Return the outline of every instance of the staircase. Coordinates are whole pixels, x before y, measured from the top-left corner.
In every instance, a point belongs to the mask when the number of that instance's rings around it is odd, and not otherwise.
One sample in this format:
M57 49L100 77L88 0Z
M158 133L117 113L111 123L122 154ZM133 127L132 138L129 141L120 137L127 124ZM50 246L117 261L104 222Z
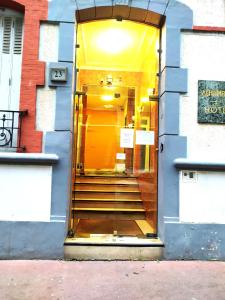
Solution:
M140 197L140 193L137 181L135 177L91 176L78 176L74 185L73 191L72 208L72 214L74 219L97 219L120 220L145 220L145 212L142 201Z
M95 176L77 176L73 187L72 210L73 229L75 230L81 220L85 220L89 219L91 222L101 220L100 223L114 220L118 220L117 224L123 222L135 223L140 228L143 235L154 232L153 228L146 222L146 215L136 177ZM158 239L140 238L136 236L104 235L102 237L97 235L87 238L78 236L68 237L64 244L65 250L64 254L66 259L87 260L150 260L161 259L163 252L163 243Z

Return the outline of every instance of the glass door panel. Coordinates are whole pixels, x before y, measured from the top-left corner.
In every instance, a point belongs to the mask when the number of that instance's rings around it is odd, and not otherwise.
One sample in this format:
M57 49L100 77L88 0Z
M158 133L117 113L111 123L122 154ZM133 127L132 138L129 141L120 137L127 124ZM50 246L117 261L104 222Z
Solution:
M141 105L141 110L137 104L135 88L115 86L84 85L82 88L86 93L78 98L76 109L76 176L77 180L76 185L79 193L78 198L83 196L83 203L79 203L78 212L82 205L87 213L80 219L75 235L80 236L113 235L146 237L146 233L150 235L156 234L157 208L156 192L157 188L157 153L156 149L157 141L157 101L149 101ZM81 196L80 187L83 192Z
M157 155L158 133L158 105L157 101L158 79L156 75L158 71L158 49L159 29L129 21L117 22L113 20L106 20L79 24L77 32L79 48L77 48L77 66L79 70L76 89L82 91L76 102L75 120L74 155L76 173L74 178L72 208L73 230L76 237L92 238L98 236L109 236L143 238L155 236L157 227ZM117 32L115 39L121 36L128 37L114 43L106 42L106 38L113 39L112 31ZM123 44L122 48L113 48Z

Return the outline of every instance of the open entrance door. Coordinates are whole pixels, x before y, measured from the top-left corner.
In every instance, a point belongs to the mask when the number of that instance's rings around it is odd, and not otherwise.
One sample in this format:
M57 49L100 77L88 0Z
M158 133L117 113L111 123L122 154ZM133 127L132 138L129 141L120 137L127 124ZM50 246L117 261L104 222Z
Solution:
M78 24L77 71L77 88L78 94L75 100L73 188L71 207L70 238L101 238L111 236L118 236L140 238L146 238L156 236L157 232L157 170L158 104L157 100L158 88L158 52L159 30L153 27L128 21L118 22L114 20L101 21Z

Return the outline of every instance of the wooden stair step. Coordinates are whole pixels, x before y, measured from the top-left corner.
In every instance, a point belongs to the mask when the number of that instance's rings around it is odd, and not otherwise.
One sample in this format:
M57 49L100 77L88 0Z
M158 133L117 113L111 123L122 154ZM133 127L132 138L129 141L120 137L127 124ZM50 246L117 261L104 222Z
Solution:
M135 190L122 189L118 190L118 189L113 190L109 189L105 190L107 189L81 189L80 187L72 190L74 192L78 192L89 193L87 192L96 193L114 193L118 194L123 193L135 193L133 194L137 193L140 194L140 191L138 190L135 191Z
M145 217L146 218L144 209L138 208L133 209L129 208L130 209L118 208L72 208L72 210L74 218L83 219L97 219L118 220L145 220Z
M113 210L118 209L143 209L143 205L142 202L124 202L106 201L107 202L100 201L96 201L93 203L93 201L87 201L81 200L83 201L74 201L73 204L73 208L91 208L94 206L98 210L99 208L102 209L108 208Z
M121 183L99 182L95 183L97 182L74 182L74 185L77 186L86 186L84 185L91 186L98 186L109 187L111 186L116 188L117 187L131 187L131 188L135 187L137 188L139 186L138 183Z
M82 184L88 183L89 184L94 184L99 185L97 184L112 185L138 185L136 179L117 179L114 178L110 179L102 178L104 179L98 178L85 178L79 177L81 178L77 178L75 182L77 185L77 183Z
M77 198L81 199L85 199L89 198L94 200L95 199L101 199L105 200L110 199L125 199L136 200L140 200L140 194L138 193L127 193L129 192L124 193L120 193L110 192L106 193L102 192L92 192L88 191L84 192L83 191L79 192L77 191L73 193L73 199L77 199Z
M93 178L98 179L123 179L130 180L137 179L137 176L131 175L126 175L120 174L122 175L116 174L110 174L106 175L102 174L103 175L99 174L92 175L88 174L84 174L86 175L77 175L76 178L86 178L95 179Z
M72 198L72 201L99 201L103 202L107 201L112 202L142 202L142 200L140 199L131 199L115 198L117 197L113 198L93 198L87 197L89 198L85 197L87 198L75 197L77 198Z
M135 209L115 208L96 208L98 209L91 207L93 208L86 208L82 207L84 208L72 208L73 210L82 211L99 211L114 212L118 212L116 211L123 212L144 212L146 211L142 208Z
M150 224L145 220L136 220L136 223L143 233L145 235L149 233L155 233L155 231L152 225Z
M76 184L75 189L77 191L95 191L112 192L122 192L126 191L131 192L139 192L139 191L138 187L126 186L122 186L108 185L110 186L102 185L98 185L80 184Z

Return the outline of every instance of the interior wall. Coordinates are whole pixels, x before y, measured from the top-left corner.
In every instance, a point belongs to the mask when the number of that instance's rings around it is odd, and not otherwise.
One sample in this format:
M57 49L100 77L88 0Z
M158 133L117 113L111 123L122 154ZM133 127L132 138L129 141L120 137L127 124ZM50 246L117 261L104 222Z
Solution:
M123 112L111 111L104 111L90 110L90 109L86 111L88 116L87 121L87 127L85 145L85 169L114 169L116 161L116 154L120 149L120 128L123 127Z
M99 85L102 78L106 78L107 75L112 75L113 79L116 79L121 78L122 82L119 82L119 85L126 87L127 86L140 86L142 77L142 73L140 72L133 72L109 70L96 70L84 69L80 69L79 72L79 81L81 86L84 84L91 84L95 85L95 84Z

